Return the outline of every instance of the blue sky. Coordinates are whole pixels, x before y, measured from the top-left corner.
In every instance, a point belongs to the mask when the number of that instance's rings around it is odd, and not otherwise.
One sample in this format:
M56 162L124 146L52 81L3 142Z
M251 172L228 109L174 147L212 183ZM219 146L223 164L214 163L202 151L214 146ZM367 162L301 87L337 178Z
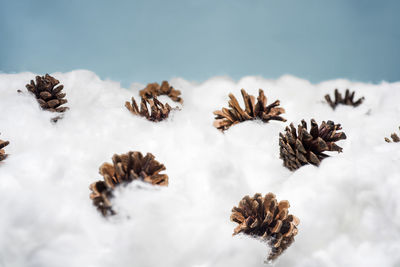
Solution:
M284 74L291 74L316 82L328 79L343 78L368 82L400 81L400 16L400 1L382 0L300 0L190 0L184 1L168 0L110 1L78 0L63 1L25 0L0 0L0 71L8 73L26 71L40 73L86 69L96 72L100 77L120 81L127 87L132 81L145 83L180 77L190 80L202 81L216 75L228 75L235 79L248 75L261 75L267 78L276 78Z

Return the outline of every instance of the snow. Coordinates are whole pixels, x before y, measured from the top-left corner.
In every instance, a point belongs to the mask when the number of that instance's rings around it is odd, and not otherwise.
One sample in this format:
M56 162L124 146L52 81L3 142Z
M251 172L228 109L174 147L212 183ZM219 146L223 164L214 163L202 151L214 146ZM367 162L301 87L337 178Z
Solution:
M0 222L0 266L94 266L191 266L195 267L234 266L263 266L269 251L265 244L243 235L231 237L236 224L229 220L231 209L246 195L273 192L279 200L287 199L291 205L289 211L300 219L296 240L273 266L400 266L400 163L399 144L385 142L383 138L398 130L400 83L367 84L340 79L314 84L302 79L287 75L273 81L259 77L245 77L236 82L226 77L216 77L198 84L177 77L169 82L181 91L184 102L181 111L174 111L166 121L153 123L129 113L123 104L133 96L138 100L138 91L145 85L135 83L128 89L122 88L119 83L100 79L90 71L78 70L67 73L51 73L63 84L70 109L56 125L49 121L54 114L41 110L35 99L23 88L36 73L0 74L0 138L11 142L5 149L10 156L0 164L0 208L3 212ZM155 187L136 182L117 190L113 203L118 215L105 220L91 204L88 185L102 178L97 171L102 162L110 162L114 153L124 153L131 151L152 152L158 161L165 164L170 183L167 188ZM307 165L292 173L283 166L279 156L278 135L292 121L296 126L304 118L308 123L312 117L318 122L330 120L341 124L348 138L337 143L344 148L341 154L334 153L318 167ZM255 96L262 87L270 103L279 98L286 112L287 123L275 121L265 124L258 121L245 122L234 126L223 134L213 127L213 111L227 106L229 91L237 96L241 104L240 88ZM332 94L336 87L342 92L347 88L356 91L356 98L364 96L366 101L357 108L339 106L334 112L323 100L326 93Z

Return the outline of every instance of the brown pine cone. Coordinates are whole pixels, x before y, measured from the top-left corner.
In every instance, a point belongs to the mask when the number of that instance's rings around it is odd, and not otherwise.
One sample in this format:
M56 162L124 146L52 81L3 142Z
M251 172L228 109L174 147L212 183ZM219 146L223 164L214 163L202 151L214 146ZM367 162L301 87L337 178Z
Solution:
M229 109L225 108L221 110L214 111L215 118L214 125L218 130L224 131L233 125L248 120L252 120L259 119L265 122L269 122L270 120L287 121L279 115L285 112L284 108L278 107L280 105L280 101L278 100L267 106L267 97L265 97L263 90L259 88L259 95L255 103L255 97L251 95L248 95L244 89L242 89L241 92L245 105L245 111L241 108L237 100L233 94L229 94Z
M172 108L167 102L165 105L160 102L156 97L153 97L153 99L144 98L142 97L141 101L140 110L134 98L133 96L132 98L132 105L129 101L125 102L125 105L128 110L134 114L139 116L144 117L148 120L156 122L158 122L168 118L170 111L174 109ZM150 109L150 113L149 111L149 107L148 109L147 104L149 104ZM175 109L178 109L177 106Z
M0 139L0 161L1 161L7 158L8 154L5 153L4 147L8 145L9 143L9 141L4 141Z
M99 170L100 173L103 177L104 181L98 181L90 185L91 193L90 197L93 201L93 203L104 216L115 214L111 206L110 199L112 196L113 189L117 186L127 184L135 180L140 180L154 185L167 186L168 184L168 175L164 174L158 174L162 171L166 169L164 165L159 163L151 153L147 153L145 157L139 152L131 152L119 155L115 154L112 159L114 164L106 163L102 164Z
M284 162L284 166L293 171L307 164L319 165L321 160L329 156L323 153L325 151L333 151L342 152L342 148L334 143L347 137L344 132L337 132L342 129L340 124L336 124L332 121L326 122L324 120L319 128L314 119L312 119L310 133L307 130L307 123L303 120L301 121L301 125L298 125L297 133L292 122L289 127L285 127L286 134L279 133L280 157Z
M59 81L53 77L48 74L44 76L40 77L41 76L36 76L36 85L32 79L30 83L26 85L27 90L35 95L37 100L42 108L49 111L56 112L65 112L69 108L60 106L68 102L65 98L66 94L62 93L63 85L55 86L59 84Z
M139 91L139 95L143 98L147 99L155 97L162 95L166 95L176 102L183 103L183 99L180 97L181 93L180 91L175 89L171 86L169 84L167 81L163 81L161 85L161 86L157 83L150 83L143 89Z
M230 220L239 224L234 230L233 236L234 235L241 233L260 239L262 241L266 241L272 248L267 260L271 261L275 259L294 242L294 236L298 233L297 226L299 223L299 219L293 215L288 214L289 203L286 199L278 203L274 194L269 192L264 198L261 194L256 193L253 197L245 196L239 203L238 207L233 207Z
M396 133L392 133L391 136L391 137L394 143L395 142L400 142L400 138L399 137ZM385 141L389 143L393 142L389 139L390 138L385 137ZM400 130L400 127L399 128Z
M356 101L354 101L354 98L355 92L354 90L351 94L348 88L345 92L345 97L343 98L341 93L338 92L338 89L335 89L334 93L334 97L335 99L333 102L329 94L325 95L325 98L329 105L334 109L340 104L346 105L350 105L354 107L361 105L365 98L363 97L360 98Z

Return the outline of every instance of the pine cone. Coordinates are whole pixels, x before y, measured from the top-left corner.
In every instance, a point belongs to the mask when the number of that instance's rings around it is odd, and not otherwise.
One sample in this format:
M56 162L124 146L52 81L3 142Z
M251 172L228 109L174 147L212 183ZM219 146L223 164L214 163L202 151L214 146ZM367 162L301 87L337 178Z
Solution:
M90 197L93 201L93 203L104 216L115 214L111 206L110 199L113 195L112 194L113 189L117 186L127 184L135 180L140 180L154 185L167 186L168 184L168 175L158 173L166 169L164 165L159 163L151 153L147 153L145 157L139 152L131 152L133 151L120 155L115 154L112 159L114 164L106 163L102 164L99 170L100 173L103 177L104 181L98 181L90 185L90 189L92 190Z
M180 97L181 93L180 91L175 89L171 86L169 84L167 81L163 81L161 85L161 86L157 83L150 83L145 87L147 88L141 89L139 93L141 97L146 99L156 97L162 95L166 95L176 102L183 103L183 99Z
M326 122L324 120L319 128L314 119L312 119L310 133L307 132L307 123L303 120L301 121L301 125L298 125L297 134L292 122L285 130L286 134L279 133L280 157L284 162L284 166L293 171L307 164L319 165L321 160L329 156L323 153L325 151L333 151L342 152L342 148L335 144L335 142L346 138L345 133L337 131L342 129L340 124L336 124L332 121Z
M346 89L344 99L341 94L341 93L338 92L338 89L335 89L334 94L335 101L332 101L329 95L330 94L325 95L325 98L328 103L332 108L333 109L335 109L337 105L341 104L346 105L350 105L354 107L356 107L360 105L364 100L366 98L362 97L358 99L358 100L354 102L354 98L355 92L354 90L351 94L349 90L350 89Z
M144 117L149 120L157 122L165 119L168 118L170 111L174 109L167 103L164 105L155 97L152 99L142 98L141 102L140 109L139 108L133 96L132 99L132 104L127 101L125 104L126 108L131 112L136 115ZM149 107L148 109L147 104L149 104L151 113L149 111Z
M214 111L215 118L214 125L217 129L223 131L227 130L231 126L243 121L250 120L260 119L264 122L268 122L271 120L285 121L287 120L280 116L279 115L285 112L284 108L276 107L280 105L280 101L278 100L267 106L267 97L265 97L263 90L259 88L259 95L255 103L255 97L251 95L248 95L244 89L242 89L241 92L245 105L245 111L241 108L237 100L233 94L229 94L229 109L225 108L221 110Z
M42 108L49 111L56 112L65 112L69 107L60 107L68 101L63 98L67 95L61 92L63 88L63 85L55 86L59 84L59 81L50 75L46 74L46 75L41 77L36 75L36 85L32 79L29 85L28 83L26 86L27 90L32 93L36 96L37 100Z
M394 143L395 142L400 142L400 138L399 137L396 133L392 133L391 136L391 137ZM385 141L389 143L393 142L389 139L390 138L385 137ZM400 130L400 127L399 128Z
M9 141L4 141L0 139L0 161L1 161L7 158L8 154L5 153L4 147L8 145L9 143Z
M288 214L289 203L286 199L278 203L274 194L269 192L264 198L261 194L256 193L253 197L245 196L239 203L238 207L233 207L230 220L239 224L234 230L233 235L243 233L259 239L268 243L272 248L268 257L269 261L276 259L287 248L294 242L294 236L298 233L297 226L299 223L299 219L292 215Z

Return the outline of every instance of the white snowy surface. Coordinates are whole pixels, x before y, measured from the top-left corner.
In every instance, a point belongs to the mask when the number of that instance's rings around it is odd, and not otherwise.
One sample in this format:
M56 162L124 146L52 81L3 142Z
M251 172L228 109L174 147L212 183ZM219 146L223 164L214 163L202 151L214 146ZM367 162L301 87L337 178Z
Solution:
M125 266L183 266L204 267L227 266L263 266L268 252L266 244L243 235L231 237L236 224L229 220L231 210L246 194L275 192L278 200L288 199L291 205L289 211L301 220L296 240L276 262L273 266L400 266L400 144L384 142L384 137L398 131L400 108L400 83L367 84L342 80L334 80L316 84L291 76L283 76L277 80L269 80L258 77L245 77L237 82L225 77L216 77L199 84L177 78L169 82L183 93L184 104L181 111L174 111L167 121L153 123L129 113L123 103L134 95L138 100L138 91L145 85L133 84L130 89L121 88L118 82L100 80L93 72L79 70L67 73L52 73L64 85L70 109L58 123L52 124L49 119L55 115L41 110L35 99L24 87L36 73L0 74L0 139L11 141L5 150L10 156L0 164L0 266L70 267ZM113 202L118 215L105 220L91 204L88 185L102 178L97 171L102 162L110 162L114 153L124 153L131 151L152 152L158 161L165 164L170 181L168 188L156 188L136 182L119 190ZM324 160L319 168L309 165L292 172L283 167L279 156L278 135L291 121L297 126L303 118L309 123L311 118L341 123L348 138L339 142L344 151ZM271 102L279 98L286 112L287 123L275 121L265 124L258 121L245 122L232 127L223 134L213 127L213 111L227 106L229 92L235 93L242 106L241 87L255 96L261 87ZM356 98L365 96L365 102L357 108L339 106L334 112L323 100L326 93L332 94L335 87L343 92L347 88L356 91ZM18 94L17 89L23 90L24 94Z

